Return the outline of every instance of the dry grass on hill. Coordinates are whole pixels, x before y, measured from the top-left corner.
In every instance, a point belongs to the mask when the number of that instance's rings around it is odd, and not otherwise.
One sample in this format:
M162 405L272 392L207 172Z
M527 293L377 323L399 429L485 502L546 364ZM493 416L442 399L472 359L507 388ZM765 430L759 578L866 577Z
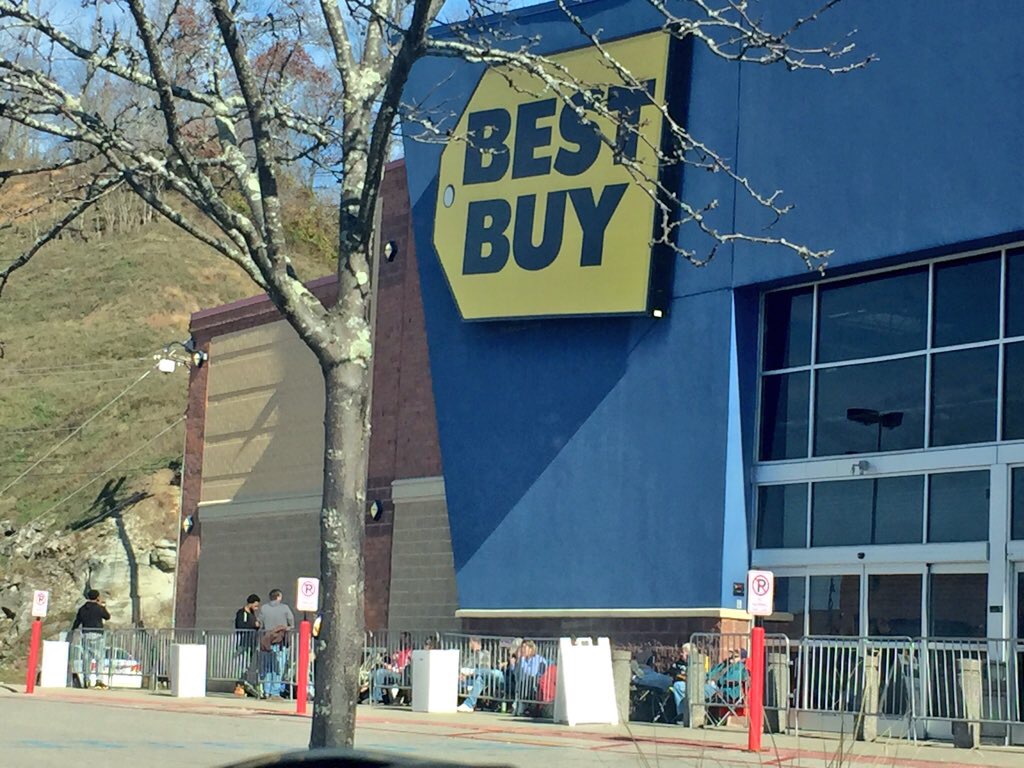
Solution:
M186 339L189 314L201 308L214 306L256 293L255 287L237 267L160 218L125 228L87 221L83 232L52 243L10 281L0 301L0 334L5 356L0 361L0 489L5 488L50 449L153 366L153 355L169 341ZM171 376L153 373L0 496L0 518L30 521L94 478L99 480L47 516L56 530L83 515L108 477L126 476L125 495L144 484L146 475L180 461L184 425L180 424L124 462L114 473L98 478L106 469L144 444L184 413L188 375L181 369ZM310 193L293 188L286 208L297 270L310 279L328 272L336 228L335 210ZM0 233L0 263L7 263L43 226L53 211L39 211ZM32 210L46 191L19 181L0 188L0 211Z

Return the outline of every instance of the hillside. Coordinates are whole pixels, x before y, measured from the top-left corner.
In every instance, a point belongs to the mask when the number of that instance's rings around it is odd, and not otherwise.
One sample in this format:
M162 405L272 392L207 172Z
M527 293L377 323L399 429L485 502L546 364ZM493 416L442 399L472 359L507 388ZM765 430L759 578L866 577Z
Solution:
M69 546L85 546L72 533L99 512L130 501L133 494L147 494L164 506L177 504L176 482L181 455L188 374L183 367L171 375L154 372L154 356L167 342L186 340L189 314L201 308L214 306L256 293L255 287L239 269L160 218L126 227L98 227L65 237L49 246L12 278L0 299L0 512L0 543L15 530L52 546L64 538ZM294 189L289 207L295 266L302 276L312 278L328 272L336 218L329 204L319 202L309 193ZM42 213L0 231L0 263L7 264L46 222ZM0 603L12 588L12 573L30 574L35 553L16 555L0 545ZM35 191L13 184L0 189L0 225L4 214L24 206ZM173 510L157 509L152 501L137 508L164 521L151 536L176 541ZM131 503L123 510L126 517L137 511ZM0 635L4 632L5 613L0 613Z

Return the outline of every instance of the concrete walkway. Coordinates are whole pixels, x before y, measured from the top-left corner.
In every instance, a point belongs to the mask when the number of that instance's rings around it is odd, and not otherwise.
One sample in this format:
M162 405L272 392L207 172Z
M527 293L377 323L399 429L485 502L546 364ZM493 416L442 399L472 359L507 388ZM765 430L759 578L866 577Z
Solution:
M948 744L895 741L844 743L832 736L766 736L761 754L746 753L746 732L726 729L691 729L675 726L631 723L627 726L567 726L491 713L428 715L398 707L359 707L357 722L357 746L366 749L457 760L473 765L499 764L529 767L553 765L651 766L660 764L738 766L770 765L780 768L826 768L882 765L915 768L963 768L981 766L1016 768L1024 764L1024 749L986 746L979 750L957 750ZM210 757L191 755L189 765L218 765L269 751L302 748L308 738L308 720L295 714L293 702L270 702L215 695L200 699L175 699L168 694L121 690L39 690L27 697L13 687L0 688L0 722L13 724L18 716L26 718L18 733L0 727L0 753L13 757L75 743L103 752L103 765L118 766L117 756L151 759L154 766L174 765L174 747L190 747L189 739L208 730L214 735L203 738ZM55 741L30 732L38 721L41 735L48 732L47 719L67 717L84 725L92 719L105 740L81 739L71 731ZM171 744L164 721L175 731L187 722L190 736ZM64 754L54 766L74 757ZM222 737L230 732L235 742Z

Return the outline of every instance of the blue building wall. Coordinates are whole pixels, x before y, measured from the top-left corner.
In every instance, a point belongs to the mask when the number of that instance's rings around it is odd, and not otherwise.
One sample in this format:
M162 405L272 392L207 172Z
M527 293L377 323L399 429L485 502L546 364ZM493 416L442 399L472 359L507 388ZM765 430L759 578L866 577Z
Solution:
M723 249L707 267L677 266L669 318L604 318L463 324L433 251L431 233L441 146L415 140L416 127L408 125L405 145L461 608L733 607L729 587L746 566L750 495L746 485L755 439L758 295L764 286L814 278L791 252L747 245ZM971 14L957 2L861 0L842 4L809 33L815 40L837 40L854 28L859 51L879 58L864 70L841 76L724 63L696 46L689 112L691 132L735 161L739 171L768 193L779 187L797 207L771 230L797 242L834 250L831 275L1017 237L1024 229L1024 197L1019 179L1024 152L1022 85L1024 44L1015 31L1024 9L1013 1L991 5L985 14ZM479 66L433 59L416 66L408 91L411 99L457 117L483 69ZM686 171L683 192L693 202L719 199L719 225L758 233L769 219L724 176ZM660 26L658 16L640 0L598 0L578 7L587 23L622 36ZM555 51L581 44L578 32L550 7L523 12L518 23L525 34L541 34L543 50ZM809 3L795 0L766 4L777 19L788 19ZM687 232L683 243L699 248L707 245Z

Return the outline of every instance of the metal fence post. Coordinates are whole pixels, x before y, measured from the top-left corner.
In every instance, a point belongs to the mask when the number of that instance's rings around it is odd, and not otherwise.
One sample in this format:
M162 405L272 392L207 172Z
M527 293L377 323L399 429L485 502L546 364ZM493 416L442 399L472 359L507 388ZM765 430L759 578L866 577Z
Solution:
M959 663L960 682L964 705L964 717L971 736L971 741L975 749L980 746L982 703L982 671L980 659L960 658Z
M878 736L880 677L880 659L879 654L875 649L867 648L863 656L864 674L864 685L861 706L861 727L858 735L861 740L868 741L875 741Z
M690 659L687 672L687 700L689 707L689 719L690 727L703 727L706 723L705 689L706 677L706 663L704 653L691 651Z
M766 694L766 708L765 715L770 733L779 733L787 730L790 684L790 661L788 653L776 653L768 654Z
M630 718L630 686L632 675L631 661L633 656L629 650L612 650L612 667L616 700L620 723L628 723Z

